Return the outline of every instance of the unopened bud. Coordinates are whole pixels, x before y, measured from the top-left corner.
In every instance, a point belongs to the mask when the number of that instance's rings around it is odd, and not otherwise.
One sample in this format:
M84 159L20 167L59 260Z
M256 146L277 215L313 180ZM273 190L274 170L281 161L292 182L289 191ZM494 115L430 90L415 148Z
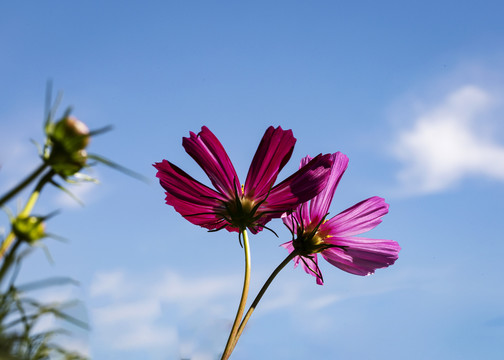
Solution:
M31 216L26 217L20 217L16 218L13 222L13 231L16 236L20 239L27 242L32 245L39 240L46 236L45 231L45 225L41 217Z
M74 117L68 116L57 122L49 132L49 136L52 146L48 162L56 173L64 177L72 176L81 169L87 162L87 153L85 149L88 144L90 139L89 130L85 124Z
M68 116L55 123L51 136L51 140L53 143L57 143L64 147L68 151L75 151L85 149L89 143L90 138L88 127L83 122L72 116Z

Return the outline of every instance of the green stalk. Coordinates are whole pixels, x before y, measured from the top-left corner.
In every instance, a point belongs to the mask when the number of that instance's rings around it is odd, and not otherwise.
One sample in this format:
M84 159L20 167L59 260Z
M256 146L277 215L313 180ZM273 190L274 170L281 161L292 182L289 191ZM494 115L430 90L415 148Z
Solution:
M49 171L40 179L22 211L18 216L21 217L27 217L31 212L36 202L37 201L41 191L45 184L50 181L55 174L55 173L52 169Z
M2 284L4 277L8 270L14 262L15 258L15 254L18 248L21 244L21 243L17 238L9 253L3 258L3 262L1 267L0 268L0 285Z
M223 354L221 360L227 360L230 356L235 346L237 340L235 340L242 317L245 310L246 303L249 289L251 264L249 243L248 236L246 229L242 229L243 241L243 245L245 256L245 271L243 288L241 298L236 316Z
M3 196L0 200L0 206L1 206L8 201L18 193L22 190L34 180L46 169L47 165L44 161L34 172L28 176L19 184L14 188Z
M263 286L254 300L242 321L238 329L238 331L235 337L233 347L232 345L231 351L233 350L247 323L253 312L257 306L269 286L277 275L294 257L298 255L297 251L294 251L288 255L277 267L272 273L267 280Z

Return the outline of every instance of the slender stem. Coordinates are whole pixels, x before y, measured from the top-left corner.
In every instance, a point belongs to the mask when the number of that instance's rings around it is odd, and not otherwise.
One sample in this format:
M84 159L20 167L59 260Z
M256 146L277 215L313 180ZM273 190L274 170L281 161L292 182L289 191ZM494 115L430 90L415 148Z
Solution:
M42 163L33 173L26 177L23 181L10 191L0 198L0 206L7 202L8 201L14 196L22 190L28 185L35 179L46 169L47 165L46 163Z
M3 257L5 253L12 243L12 242L15 238L15 235L13 231L11 231L7 236L2 243L0 250L0 259L3 258Z
M238 329L237 335L236 335L233 346L231 350L233 350L247 323L253 312L257 306L269 286L277 275L294 257L298 255L297 251L294 251L288 255L277 267L272 273L267 280L257 295L246 314L241 323Z
M245 309L249 289L250 279L250 271L251 267L250 252L248 236L246 229L242 230L243 240L243 244L245 255L245 271L243 288L241 298L236 316L223 354L221 360L227 360L230 356L233 349L236 343L235 339L238 329L240 323Z
M51 179L55 174L55 173L52 169L49 171L40 179L22 211L18 216L21 217L25 216L24 217L28 216L31 212L45 184L51 180Z
M7 271L10 267L15 259L15 254L17 250L21 243L22 242L18 240L20 239L16 239L16 240L10 251L5 257L3 262L0 268L0 286L2 282L5 275Z

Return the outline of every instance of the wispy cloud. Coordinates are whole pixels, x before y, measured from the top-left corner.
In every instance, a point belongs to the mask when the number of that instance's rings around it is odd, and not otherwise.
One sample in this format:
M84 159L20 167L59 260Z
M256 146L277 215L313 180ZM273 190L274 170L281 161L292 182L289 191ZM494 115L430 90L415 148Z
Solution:
M100 340L101 346L121 351L127 350L160 351L164 354L161 358L165 358L168 351L176 351L178 356L203 359L216 357L222 343L227 335L231 314L227 310L237 305L232 303L239 295L240 276L234 275L196 277L183 275L171 270L166 269L152 277L133 276L127 272L119 270L97 273L90 287L90 294L94 305L91 312L95 330ZM198 339L194 338L197 333Z
M472 85L465 85L454 90L438 103L428 107L416 117L412 126L399 132L393 147L393 154L404 164L398 175L402 192L409 195L439 192L450 188L466 177L475 176L484 177L504 181L504 144L500 144L492 136L491 125L485 116L498 102L497 96L484 88Z
M90 288L92 321L94 330L92 335L97 336L100 346L110 351L159 351L166 358L167 352L176 350L178 358L205 359L214 359L224 347L240 294L241 274L191 276L169 269L165 269L160 272L146 276L133 275L127 271L119 270L96 273ZM271 288L254 315L254 320L266 321L273 311L292 315L292 318L302 323L304 331L319 331L321 327L326 328L333 323L327 315L327 308L339 302L355 298L379 295L404 286L402 278L387 286L383 283L360 281L357 287L352 276L345 277L338 287L338 292L317 286L305 273L297 271L293 271L282 276ZM250 295L249 304L254 294L262 284L253 284ZM256 277L266 279L267 274L256 274ZM305 325L309 318L310 326Z

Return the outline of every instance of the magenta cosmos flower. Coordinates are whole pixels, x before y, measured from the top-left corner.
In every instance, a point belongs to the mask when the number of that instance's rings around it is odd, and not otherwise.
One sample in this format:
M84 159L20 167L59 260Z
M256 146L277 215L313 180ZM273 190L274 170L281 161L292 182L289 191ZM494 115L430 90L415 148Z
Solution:
M161 185L166 191L166 203L172 206L185 218L192 223L214 231L225 228L229 231L241 231L248 227L253 234L261 231L272 218L278 218L285 212L291 211L299 204L313 198L326 186L331 166L330 154L320 155L309 161L295 173L282 182L273 187L279 172L289 160L296 141L291 130L284 130L280 127L267 129L254 156L245 182L242 187L234 168L225 150L217 138L207 127L203 126L199 135L190 132L190 137L183 139L183 145L186 151L200 166L208 176L216 190L212 189L197 181L182 170L167 160L154 164Z
M282 217L285 224L292 232L294 240L282 245L291 253L295 251L299 254L293 258L296 267L300 262L306 272L316 277L318 284L323 285L323 278L318 265L317 253L320 253L328 262L344 271L361 276L372 274L376 269L386 267L393 264L397 260L400 247L397 242L390 240L373 239L355 236L375 228L381 221L381 217L388 213L388 205L383 198L375 196L360 202L327 220L328 210L334 194L340 180L348 165L348 157L338 152L330 156L333 161L332 168L326 188L309 202L299 205L292 214L285 213ZM310 161L311 157L305 157L301 162L301 166Z

